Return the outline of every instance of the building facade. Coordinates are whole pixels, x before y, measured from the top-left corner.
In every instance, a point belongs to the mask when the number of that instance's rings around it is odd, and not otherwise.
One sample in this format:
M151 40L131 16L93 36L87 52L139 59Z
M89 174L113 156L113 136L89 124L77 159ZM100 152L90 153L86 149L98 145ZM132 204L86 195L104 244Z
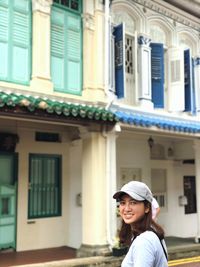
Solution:
M116 204L112 197L114 192L129 180L138 180L146 182L151 188L161 207L159 222L164 227L167 236L192 237L198 242L200 235L200 171L198 167L200 159L200 123L199 119L200 93L200 65L199 18L164 1L122 0L107 1L95 0L72 0L66 1L54 0L5 0L0 2L0 144L0 164L1 168L0 181L0 249L12 248L18 251L64 246L76 248L79 256L107 255L114 242L120 222L116 215Z
M112 101L111 110L119 117L121 129L116 140L117 178L117 184L118 188L130 180L140 180L146 182L151 188L161 207L161 213L159 217L159 223L164 227L167 236L192 237L197 243L199 239L199 170L198 166L199 158L199 57L200 50L199 35L199 16L188 9L187 1L183 1L177 8L177 1L143 1L139 0L129 1L112 0L111 14L114 36L116 27L122 25L123 33L120 41L124 43L124 86L119 96L116 90L117 97ZM190 4L199 8L198 2L194 1ZM119 83L118 77L115 81L115 91ZM188 224L193 226L188 229Z

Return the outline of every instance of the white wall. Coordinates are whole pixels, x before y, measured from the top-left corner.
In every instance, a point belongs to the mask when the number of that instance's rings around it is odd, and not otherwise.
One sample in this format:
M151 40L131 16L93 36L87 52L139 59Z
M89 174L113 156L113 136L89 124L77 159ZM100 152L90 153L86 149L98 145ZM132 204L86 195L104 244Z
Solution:
M117 139L117 166L118 185L120 185L120 168L124 167L133 168L142 168L142 181L146 182L151 186L149 182L150 172L151 168L166 169L167 175L167 208L161 211L159 216L158 223L163 226L167 236L190 237L195 237L197 230L197 214L190 214L184 215L184 206L179 206L178 197L183 195L183 175L195 175L195 165L191 164L184 164L180 161L169 160L149 160L149 149L146 142L148 138L138 137L131 139L129 138L124 139L120 138ZM185 158L193 158L192 153L191 144L186 143L185 150L182 142L178 147L177 154L178 155L188 156Z
M17 151L19 154L18 188L17 213L17 251L37 249L51 247L56 247L66 245L67 226L68 208L68 201L67 196L69 193L68 182L69 168L68 163L69 159L68 152L68 143L60 143L38 142L34 142L34 134L37 129L31 128L19 128L18 132L20 139L19 143L17 146ZM40 153L57 154L62 155L62 203L62 215L57 217L36 219L28 220L28 165L29 153ZM55 132L58 132L57 128Z

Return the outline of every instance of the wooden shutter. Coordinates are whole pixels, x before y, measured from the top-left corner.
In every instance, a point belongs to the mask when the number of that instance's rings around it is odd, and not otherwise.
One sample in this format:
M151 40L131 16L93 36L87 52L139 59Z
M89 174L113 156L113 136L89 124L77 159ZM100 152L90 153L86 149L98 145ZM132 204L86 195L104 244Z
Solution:
M124 24L121 24L114 27L114 32L113 32L115 39L115 82L116 94L118 98L124 98L125 96L125 35Z
M62 92L66 89L64 85L64 80L65 74L64 76L65 65L65 61L64 57L65 47L64 24L65 20L64 11L60 9L53 8L52 10L51 19L51 74L55 89Z
M168 51L168 71L169 69L168 76L168 107L169 111L183 111L185 108L184 87L184 64L183 49L179 48L169 48Z
M154 105L155 108L163 108L164 106L164 51L163 44L155 43L151 43L150 45L152 50L151 51L151 65L152 85L152 101Z
M15 82L17 83L28 84L30 80L30 72L31 68L30 59L30 52L31 46L30 42L31 30L31 3L29 0L9 1L7 0L0 3L0 52L1 50L0 58L0 78L3 80Z
M51 71L52 79L54 83L55 90L62 92L77 94L81 94L82 84L82 41L81 16L77 15L58 8L53 7L52 11L51 22Z
M188 49L184 51L184 68L185 86L185 111L190 111L193 113L195 113L195 97L194 78L194 64L192 64L192 60L189 49Z
M0 1L0 79L6 80L7 78L8 80L8 43L9 35L8 31L9 19L8 0L6 1L4 1L4 5Z
M72 14L68 14L67 19L67 28L66 32L67 48L66 53L67 51L67 88L69 92L76 94L80 94L82 81L81 80L81 57L82 59L81 50L81 18L78 16Z
M12 18L12 38L13 42L12 47L12 72L11 76L13 81L18 82L28 83L30 79L30 41L31 25L31 21L30 14L31 16L30 1L28 0L21 0L17 1L14 1L14 4Z

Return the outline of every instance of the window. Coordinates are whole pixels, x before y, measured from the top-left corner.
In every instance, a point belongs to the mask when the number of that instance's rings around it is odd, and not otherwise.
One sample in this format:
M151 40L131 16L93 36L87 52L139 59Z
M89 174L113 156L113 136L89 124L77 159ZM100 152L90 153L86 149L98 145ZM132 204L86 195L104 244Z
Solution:
M68 93L79 95L81 94L82 84L82 34L81 7L81 1L57 1L53 6L52 10L51 21L51 74L54 85L54 90L59 92ZM73 7L78 5L78 12L72 12ZM66 5L68 5L69 9L65 9Z
M56 3L62 6L70 9L76 11L80 12L81 10L81 1L79 0L54 0L55 5Z
M125 65L126 73L131 74L133 74L133 47L134 43L132 42L134 42L133 37L126 35L125 40Z
M137 54L137 39L136 26L135 22L132 17L126 12L122 10L112 10L112 15L114 26L114 31L113 33L115 37L115 52L114 50L115 58L115 63L117 62L116 60L117 56L121 53L121 57L122 63L120 66L115 64L115 92L117 97L120 102L132 105L137 101L138 96L137 95L136 82L137 68L136 70Z
M57 216L61 215L61 156L53 155L48 155L30 154L29 157L29 201L28 218L30 219L35 218L39 218Z
M29 84L30 79L31 65L31 46L30 42L31 38L31 0L21 0L15 1L9 0L0 1L0 52L1 50L0 59L0 80L22 84ZM20 63L23 62L23 64Z
M198 212L197 211L196 202L196 186L195 177L193 176L185 176L183 177L184 189L184 196L188 197L187 198L187 205L185 205L185 214L189 214Z
M166 169L152 169L151 172L151 186L152 192L155 198L158 202L160 207L163 208L167 209L167 194L166 177Z

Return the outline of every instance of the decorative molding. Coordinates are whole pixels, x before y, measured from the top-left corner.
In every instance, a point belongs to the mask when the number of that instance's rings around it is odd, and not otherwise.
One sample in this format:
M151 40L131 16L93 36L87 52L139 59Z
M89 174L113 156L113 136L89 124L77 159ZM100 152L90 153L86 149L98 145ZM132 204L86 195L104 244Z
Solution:
M112 13L112 17L113 21L116 25L121 23L123 22L125 23L125 27L126 31L130 32L130 33L134 31L136 29L135 20L134 22L130 15L123 11L116 11Z
M132 1L152 10L153 11L171 19L186 26L190 27L200 32L200 27L199 23L198 23L194 21L190 21L192 20L188 18L184 18L182 14L179 14L175 11L173 11L169 9L167 9L167 7L162 6L157 3L152 3L152 1L140 0L132 0Z
M52 3L53 5L53 0L32 0L32 7L34 13L34 11L38 11L48 14L50 14L51 8Z
M152 40L148 37L140 35L138 38L138 44L140 45L144 45L149 46L149 45L151 41Z
M94 16L91 15L87 13L86 12L83 16L83 28L88 29L92 31L96 30L95 29L95 21Z

